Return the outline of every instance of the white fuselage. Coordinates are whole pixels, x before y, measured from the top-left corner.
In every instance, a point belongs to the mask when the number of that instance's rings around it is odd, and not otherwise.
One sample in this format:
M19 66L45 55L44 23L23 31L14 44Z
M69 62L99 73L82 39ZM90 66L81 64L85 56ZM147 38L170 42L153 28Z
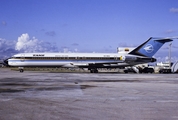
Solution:
M25 67L32 66L41 67L39 66L44 66L49 67L47 66L54 67L83 67L93 64L97 64L98 66L101 62L102 66L102 67L106 66L116 66L129 65L129 64L125 62L125 60L124 56L128 55L125 53L120 54L116 53L23 53L12 56L12 58L8 59L8 64L11 66ZM132 56L134 55L129 55Z

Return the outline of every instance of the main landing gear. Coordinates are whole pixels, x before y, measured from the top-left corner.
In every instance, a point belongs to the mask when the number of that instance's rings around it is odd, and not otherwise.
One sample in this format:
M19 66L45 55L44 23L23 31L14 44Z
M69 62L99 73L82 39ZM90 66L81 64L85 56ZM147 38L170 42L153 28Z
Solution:
M90 69L90 73L98 73L98 71L95 67L95 69Z

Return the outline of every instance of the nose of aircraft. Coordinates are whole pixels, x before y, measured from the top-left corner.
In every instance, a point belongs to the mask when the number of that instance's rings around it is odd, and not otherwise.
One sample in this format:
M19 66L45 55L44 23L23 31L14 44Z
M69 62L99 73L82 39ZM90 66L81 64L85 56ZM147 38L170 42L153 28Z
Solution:
M4 59L6 60L3 60L3 64L4 66L8 66L8 59Z

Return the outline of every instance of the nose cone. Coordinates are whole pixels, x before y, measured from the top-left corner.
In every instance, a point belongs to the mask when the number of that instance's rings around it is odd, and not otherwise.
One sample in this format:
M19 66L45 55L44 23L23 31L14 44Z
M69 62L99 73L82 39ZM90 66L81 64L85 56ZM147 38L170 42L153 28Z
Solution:
M3 65L5 66L9 66L8 63L8 59L4 59L6 60L3 60Z

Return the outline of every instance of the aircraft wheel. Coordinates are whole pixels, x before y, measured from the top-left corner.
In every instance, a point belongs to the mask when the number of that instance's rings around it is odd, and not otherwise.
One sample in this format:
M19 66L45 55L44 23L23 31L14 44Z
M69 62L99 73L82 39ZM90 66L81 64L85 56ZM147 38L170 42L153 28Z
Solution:
M90 73L94 73L94 70L92 69L91 68Z
M98 73L98 70L96 69L92 69L91 68L90 73Z
M24 72L24 70L22 69L19 70L20 72Z
M128 70L124 70L124 73L128 73Z
M98 72L97 68L95 71L94 69L94 73L98 73Z

